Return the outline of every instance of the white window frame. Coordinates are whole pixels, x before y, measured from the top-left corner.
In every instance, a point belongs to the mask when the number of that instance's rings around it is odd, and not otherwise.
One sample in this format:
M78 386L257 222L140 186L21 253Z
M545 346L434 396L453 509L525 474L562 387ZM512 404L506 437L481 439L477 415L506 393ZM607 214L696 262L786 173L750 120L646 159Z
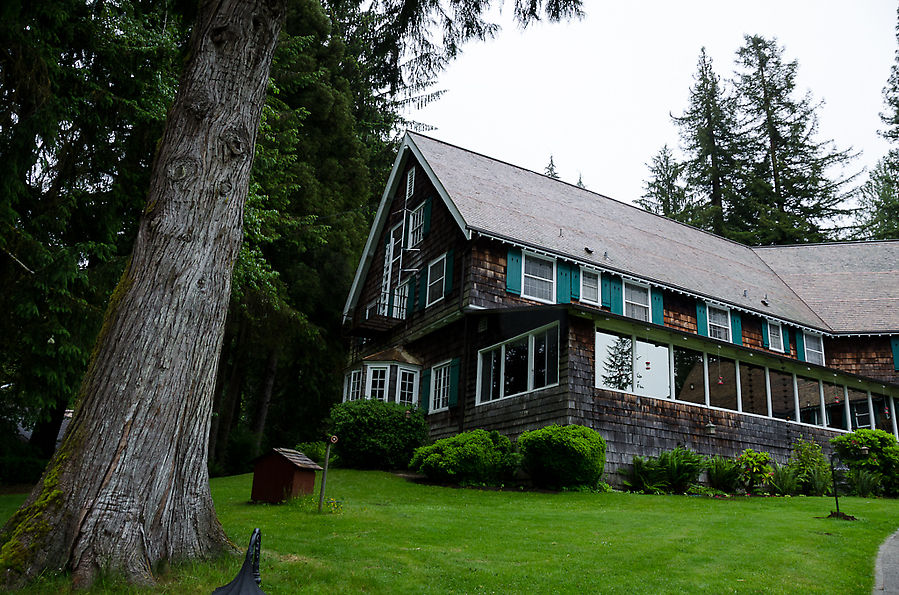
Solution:
M398 365L397 370L397 377L395 395L395 402L411 406L417 406L419 403L419 392L420 370L416 367ZM403 385L403 374L412 374L412 387L411 402L407 403L401 400L402 389Z
M445 291L446 265L446 252L429 263L427 269L426 298L426 308L443 300ZM432 268L438 264L442 264L442 271L438 279L432 275ZM439 285L439 296L432 300L431 297L431 287Z
M390 367L388 364L373 364L369 365L366 365L366 382L365 386L366 392L365 399L376 399L386 401L389 393ZM384 376L383 395L379 397L375 397L372 392L374 376L374 371L384 371Z
M539 302L550 304L554 304L556 295L556 277L557 273L556 268L557 266L556 259L522 251L521 290L521 296L525 298L532 299ZM542 281L550 281L550 297L546 298L527 294L525 289L526 287L526 279L528 277ZM538 260L551 263L552 267L551 278L547 279L533 275L527 275L527 259Z
M393 310L392 314L394 318L402 319L406 318L409 292L411 284L408 279L396 287L394 294Z
M376 300L371 302L366 306L365 313L365 320L372 319L373 315L377 315L378 311L378 305L380 301Z
M732 338L730 309L712 304L707 304L707 335L709 338L727 342L731 342ZM717 310L726 313L727 317L726 326L712 323L712 310ZM725 328L726 338L717 337L712 334L712 327L718 328Z
M782 353L784 352L783 333L783 326L778 322L768 320L764 322L768 325L768 346L770 350ZM772 328L777 328L778 340L775 342L772 337Z
M624 280L622 288L623 312L626 317L645 322L652 322L651 301L651 290L649 285ZM642 304L638 302L630 301L627 298L627 293L628 286L645 290L646 292L646 303ZM628 315L628 306L629 304L646 309L646 318L643 319Z
M477 364L476 405L494 403L509 398L518 397L535 391L558 386L560 381L560 361L556 362L556 382L537 387L534 386L535 366L535 337L554 327L558 328L556 335L557 344L556 349L557 361L561 359L560 346L562 340L560 336L561 328L558 322L554 322L529 331L482 349L478 351ZM517 342L524 337L528 337L528 367L527 390L509 395L505 394L505 354L506 345ZM500 348L500 397L490 400L482 400L483 357L484 353L492 351Z
M594 270L581 267L580 282L581 282L580 291L580 301L590 304L597 305L601 305L601 273ZM595 301L587 298L586 295L584 281L586 275L591 275L596 277L596 297Z
M425 201L423 203L411 211L409 218L409 226L407 246L411 248L422 242L424 235L424 215Z
M362 398L362 369L356 369L347 372L345 376L344 395L343 402L359 400Z
M823 341L823 335L803 331L804 336L805 362L825 366L826 362ZM821 348L820 350L810 349L809 342L810 337L820 342ZM810 353L815 354L820 354L820 361L813 361L809 356Z
M434 413L449 410L449 398L451 386L451 374L450 369L452 360L447 360L432 367L429 390L429 413ZM440 403L437 402L439 397Z

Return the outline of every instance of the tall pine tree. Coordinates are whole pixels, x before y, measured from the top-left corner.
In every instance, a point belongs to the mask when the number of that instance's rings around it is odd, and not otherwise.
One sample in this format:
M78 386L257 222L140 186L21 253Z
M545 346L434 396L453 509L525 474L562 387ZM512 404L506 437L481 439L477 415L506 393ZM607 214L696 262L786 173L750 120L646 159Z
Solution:
M694 79L696 84L691 88L689 106L683 115L672 118L679 127L682 145L686 154L685 173L690 188L698 197L693 223L716 234L725 235L725 219L735 201L739 167L737 158L736 103L733 97L727 94L713 68L711 59L702 47Z
M652 158L652 162L648 164L651 178L645 182L645 191L641 199L636 200L635 203L646 210L684 223L695 224L695 211L689 199L688 192L683 180L684 164L678 163L668 146L664 145L657 155Z
M848 151L835 149L832 141L818 141L817 104L813 103L809 93L798 97L796 87L797 61L785 61L782 49L775 39L746 35L744 46L738 50L736 88L742 120L741 136L746 143L742 157L748 166L744 198L733 220L744 224L730 234L734 239L753 244L785 244L823 241L833 237L831 226L836 217L849 213L843 205L846 194L844 189L854 176L844 177L841 170L855 157Z

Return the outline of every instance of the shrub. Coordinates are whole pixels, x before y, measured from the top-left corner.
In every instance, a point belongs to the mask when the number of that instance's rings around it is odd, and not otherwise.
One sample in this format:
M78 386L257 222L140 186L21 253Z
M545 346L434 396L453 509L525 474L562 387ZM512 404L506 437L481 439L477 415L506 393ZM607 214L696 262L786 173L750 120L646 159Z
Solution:
M345 467L363 469L397 469L406 467L415 449L426 443L428 434L428 426L420 410L395 403L389 403L378 400L357 400L338 404L333 407L330 415L332 432L339 437L334 449Z
M604 439L593 429L578 425L559 426L552 425L540 429L523 433L518 440L518 446L522 456L523 465L536 485L552 488L583 486L593 487L598 484L604 470L606 444Z
M706 458L683 447L679 446L674 449L660 454L657 461L667 491L680 494L686 493L691 486L697 482L700 474L707 466Z
M327 444L323 441L315 441L313 442L307 442L299 443L295 446L295 450L299 451L318 464L323 465L325 460L325 456L327 451Z
M801 437L794 443L790 461L788 465L793 470L799 483L799 488L802 494L817 496L823 495L830 490L832 481L829 462L824 454L820 445L812 441L805 440Z
M751 449L745 449L737 459L737 463L740 468L740 479L747 494L752 494L757 487L762 492L770 481L773 470L769 464L771 460L769 453L763 452L758 452Z
M740 484L741 467L734 460L718 456L709 459L707 464L708 478L708 483L711 488L726 493L732 493L736 492Z
M409 465L410 469L423 474L433 481L484 484L498 484L514 475L519 465L519 456L513 451L511 441L497 432L489 432L479 429L439 440L431 445L418 448L415 452Z
M773 494L781 496L791 496L799 493L800 489L800 483L795 469L788 465L775 465L770 480L770 489Z
M891 496L899 496L899 448L895 436L882 430L859 429L854 432L831 439L831 443L838 456L844 461L852 472L863 470L880 474L884 493ZM867 453L862 452L867 447Z
M862 497L873 497L878 496L883 492L882 482L882 478L879 473L862 469L857 469L848 473L848 480L853 494Z
M634 456L632 460L632 465L629 471L628 479L623 482L624 487L628 490L634 492L648 494L664 494L667 490L664 475L661 469L657 458L649 457Z

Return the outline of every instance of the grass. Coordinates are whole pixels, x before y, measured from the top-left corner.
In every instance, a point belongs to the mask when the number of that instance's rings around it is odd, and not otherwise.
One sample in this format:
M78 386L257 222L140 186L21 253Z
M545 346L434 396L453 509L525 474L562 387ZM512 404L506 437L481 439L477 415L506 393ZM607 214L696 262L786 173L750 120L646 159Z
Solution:
M871 593L877 547L899 526L899 500L841 498L841 509L859 518L855 523L824 518L833 507L833 498L734 498L722 500L682 496L652 496L624 494L500 492L419 485L386 473L334 470L329 473L329 496L340 500L340 512L317 515L315 499L310 497L279 506L248 504L251 475L214 479L211 486L219 515L228 535L245 551L252 528L262 528L262 588L270 595L301 593L509 593L513 592L692 593ZM177 566L152 593L208 593L233 578L243 559L238 556ZM57 593L68 585L62 577L45 577L25 593ZM0 519L9 516L25 496L0 496ZM139 592L106 578L91 593Z

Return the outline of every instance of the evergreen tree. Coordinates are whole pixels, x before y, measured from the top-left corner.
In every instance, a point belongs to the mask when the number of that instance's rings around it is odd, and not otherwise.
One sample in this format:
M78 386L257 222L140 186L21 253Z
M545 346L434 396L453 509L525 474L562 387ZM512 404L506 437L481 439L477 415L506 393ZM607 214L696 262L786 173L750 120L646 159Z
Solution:
M859 208L856 213L856 231L854 235L861 239L883 240L888 239L899 239L899 152L893 150L887 156L880 160L870 173L867 181L859 190Z
M824 241L832 236L827 226L836 217L848 213L842 204L845 198L844 188L854 176L842 177L842 170L854 156L850 152L835 150L832 141L817 141L817 107L808 94L797 98L796 85L797 61L784 61L782 48L775 41L758 36L746 36L744 46L738 50L736 89L742 118L740 134L746 143L741 152L747 168L744 172L744 198L729 218L731 229L729 236L742 242L754 244L782 244Z
M896 48L894 62L886 87L883 89L886 106L886 111L880 114L882 120L887 127L881 134L889 140L895 143L899 142L899 47ZM896 36L899 42L899 18L897 17ZM899 16L899 9L897 9L897 16Z
M586 189L586 187L584 183L582 177L582 175L579 171L579 175L578 180L576 184L578 188Z
M549 163L547 165L544 171L544 174L549 177L555 179L561 179L557 172L552 155L550 155Z
M737 158L736 105L734 98L726 93L719 78L714 72L711 59L702 48L694 77L695 83L691 89L689 106L682 116L671 116L679 128L682 145L687 157L683 165L684 172L690 191L695 197L696 203L694 211L688 214L686 221L717 234L726 236L725 219L737 197L739 163ZM669 175L674 171L669 168Z
M695 218L693 206L690 202L687 190L682 181L682 177L685 165L677 162L668 146L664 145L648 165L650 172L650 179L644 182L645 191L641 199L636 200L635 203L646 210L684 223L695 224Z

